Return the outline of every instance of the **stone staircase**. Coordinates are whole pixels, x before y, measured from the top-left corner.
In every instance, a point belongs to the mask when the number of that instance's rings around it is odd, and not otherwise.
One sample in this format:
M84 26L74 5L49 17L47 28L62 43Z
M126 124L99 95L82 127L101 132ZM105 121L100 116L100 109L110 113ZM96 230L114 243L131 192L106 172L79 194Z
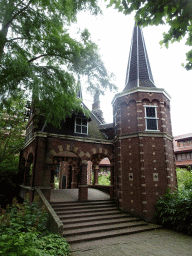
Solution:
M113 237L131 234L150 230L160 228L160 226L153 224L149 224L136 217L134 217L129 214L124 213L119 210L113 201L109 200L103 201L99 201L77 202L79 201L69 202L52 202L51 204L53 208L64 225L63 235L69 244L73 244Z

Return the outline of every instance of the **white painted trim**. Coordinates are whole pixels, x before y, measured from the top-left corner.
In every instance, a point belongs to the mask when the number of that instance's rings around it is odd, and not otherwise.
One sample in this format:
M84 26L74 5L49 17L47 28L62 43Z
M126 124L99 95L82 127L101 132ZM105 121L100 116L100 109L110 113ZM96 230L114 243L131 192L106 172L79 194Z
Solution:
M138 40L138 31L139 27L137 25L137 87L139 87L139 50L138 47L139 49Z
M145 131L160 131L158 128L158 119L160 118L157 118L157 106L151 105L144 105L145 111L145 115L144 120L145 118L145 127L146 127ZM147 120L150 119L156 120L156 124L157 128L156 130L147 129ZM150 107L155 108L155 117L147 117L147 113L146 110L147 106L149 108Z
M103 124L101 122L96 115L91 111L91 115L93 115L97 120L100 124L101 125ZM104 125L105 125L105 124L104 123Z
M124 135L119 136L118 139L114 140L115 143L116 141L126 139L138 137L158 137L165 138L171 141L173 141L173 137L165 133L163 133L159 131L154 131L150 130L148 131L138 132L130 134Z
M134 26L132 34L132 38L130 47L129 58L127 68L127 70L125 82L125 88L129 80L130 73L130 69L131 59L132 53L133 39L134 32L135 26Z
M74 133L79 134L89 135L88 134L88 122L87 118L81 117L76 116L75 118L74 127L75 125L74 129ZM81 126L81 132L77 132L76 130L76 126L78 126L76 125ZM76 119L78 118L81 119L81 125L79 125L76 123ZM83 133L82 131L82 127L87 127L87 133ZM82 124L82 119L85 119L87 122L87 126L83 125Z
M150 107L148 106L152 107L156 107L157 108L159 106L155 105L142 105L145 107Z
M115 95L111 103L113 106L117 98L124 96L129 95L133 93L139 92L154 93L163 93L170 101L171 97L165 90L166 89L160 88L153 87L155 88L153 88L149 87L151 88L143 87L137 87L126 91L124 91Z

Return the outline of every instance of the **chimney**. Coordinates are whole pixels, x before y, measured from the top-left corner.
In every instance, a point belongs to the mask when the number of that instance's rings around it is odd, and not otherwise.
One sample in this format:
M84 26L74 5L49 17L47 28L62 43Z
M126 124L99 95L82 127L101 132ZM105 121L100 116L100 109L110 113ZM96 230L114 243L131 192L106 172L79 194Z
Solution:
M97 91L94 96L94 103L92 105L92 111L94 115L98 118L101 123L105 123L104 121L102 109L101 111L100 106L99 92Z

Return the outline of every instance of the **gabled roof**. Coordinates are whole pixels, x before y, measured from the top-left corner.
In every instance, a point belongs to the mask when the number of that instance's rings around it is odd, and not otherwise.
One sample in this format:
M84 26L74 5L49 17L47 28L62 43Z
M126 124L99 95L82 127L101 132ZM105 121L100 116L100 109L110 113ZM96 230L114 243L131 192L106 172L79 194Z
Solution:
M88 125L88 137L91 138L107 140L107 139L103 132L100 131L100 126L102 123L102 122L91 110L89 118L90 121ZM87 106L82 102L82 107L85 109L89 110Z
M128 63L127 70L125 85L124 91L126 91L136 87L155 87L155 86L150 65L146 47L143 35L142 30L140 27L135 25L133 30L133 34L131 44Z
M192 138L192 133L189 133L187 134L176 136L174 138L175 141L181 140L185 140L186 138L186 140L190 138Z

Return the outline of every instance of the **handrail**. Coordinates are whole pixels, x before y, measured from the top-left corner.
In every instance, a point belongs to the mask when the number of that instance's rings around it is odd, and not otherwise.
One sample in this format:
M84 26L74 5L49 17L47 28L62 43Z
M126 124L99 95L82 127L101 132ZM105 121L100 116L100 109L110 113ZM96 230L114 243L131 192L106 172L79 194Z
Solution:
M56 233L62 236L63 232L63 224L59 218L50 204L45 197L40 189L40 188L35 187L35 193L38 194L39 197L41 201L41 204L45 206L46 210L47 211L49 216L47 226L48 230L53 233Z

